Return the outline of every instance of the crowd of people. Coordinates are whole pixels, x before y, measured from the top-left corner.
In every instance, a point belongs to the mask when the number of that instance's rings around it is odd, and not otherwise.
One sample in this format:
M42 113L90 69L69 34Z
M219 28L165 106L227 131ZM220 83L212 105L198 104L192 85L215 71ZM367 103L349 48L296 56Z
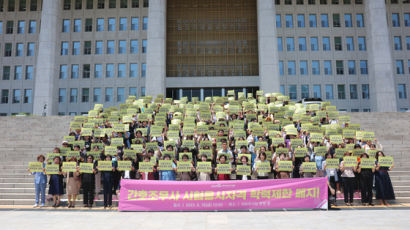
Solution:
M69 208L75 207L77 196L82 191L84 207L92 207L95 200L101 199L99 193L103 192L104 208L112 208L112 197L118 199L121 179L202 181L215 180L252 180L327 177L329 189L329 202L335 206L337 194L343 193L345 205L352 205L354 192L360 191L362 205L373 205L373 188L382 205L388 205L387 200L395 199L393 188L388 173L394 166L379 165L379 158L385 156L373 133L360 130L360 125L351 123L349 116L341 114L327 102L312 104L302 104L289 101L289 98L280 94L264 94L258 91L256 97L228 92L228 97L207 98L202 102L194 98L189 102L186 97L180 100L146 97L139 99L130 96L123 105L116 107L104 108L99 104L85 116L78 116L71 122L69 135L65 137L62 146L54 148L53 153L38 156L37 161L43 163L43 172L32 172L35 176L36 199L35 207L45 205L45 193L48 173L49 193L53 198L53 207L59 207L62 194L67 194ZM77 169L69 171L64 170L63 162L75 162ZM80 166L84 163L93 163L92 171L83 172ZM58 172L52 174L47 172L47 165L58 165ZM130 166L124 169L119 167L119 162L130 161ZM361 166L364 158L373 160L371 165ZM108 161L111 168L102 168L102 161ZM356 158L353 164L344 161L352 156ZM307 170L308 163L314 163L314 169Z

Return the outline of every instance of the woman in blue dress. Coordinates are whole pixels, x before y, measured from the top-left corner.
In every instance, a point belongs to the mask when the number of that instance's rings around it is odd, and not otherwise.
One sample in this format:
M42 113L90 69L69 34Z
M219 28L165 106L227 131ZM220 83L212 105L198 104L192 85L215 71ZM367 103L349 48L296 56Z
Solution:
M382 151L378 151L375 156L376 160L375 184L376 190L376 199L377 199L381 200L381 204L386 206L389 205L386 201L387 200L394 200L395 196L393 188L388 172L389 171L393 169L394 165L393 165L389 167L383 167L378 164L379 157L383 157L385 156L383 152Z
M64 177L61 171L61 159L59 156L55 156L53 160L54 164L55 164L59 165L60 169L59 173L50 175L49 186L49 194L53 195L53 199L54 203L53 207L59 207L61 195L64 195L63 180Z

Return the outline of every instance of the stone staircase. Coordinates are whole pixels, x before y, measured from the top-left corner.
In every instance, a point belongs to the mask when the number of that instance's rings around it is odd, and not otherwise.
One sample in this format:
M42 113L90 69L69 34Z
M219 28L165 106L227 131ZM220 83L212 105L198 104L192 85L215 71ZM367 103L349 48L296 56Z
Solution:
M27 172L28 162L35 161L37 155L51 152L54 147L60 146L63 136L67 135L72 117L0 117L0 205L33 205L35 195L33 181L33 176ZM386 154L394 156L395 160L395 168L390 174L396 195L396 203L410 203L410 162L408 159L410 147L410 114L406 113L348 113L351 117L352 123L359 123L363 129L375 132L377 138L383 146ZM101 200L96 204L101 206ZM82 200L82 195L77 198ZM80 205L79 200L76 205Z

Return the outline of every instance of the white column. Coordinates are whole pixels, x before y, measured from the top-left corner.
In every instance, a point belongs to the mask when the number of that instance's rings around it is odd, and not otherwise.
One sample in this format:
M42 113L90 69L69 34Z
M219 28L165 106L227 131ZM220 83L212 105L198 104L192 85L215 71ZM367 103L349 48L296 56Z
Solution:
M148 42L147 53L147 76L145 86L146 84L146 95L155 96L159 94L165 94L166 61L166 0L149 0L148 18L148 29L147 38Z
M225 88L222 88L221 93L221 95L225 96Z
M56 115L58 110L57 105L57 91L55 87L54 88L55 82L56 67L55 62L57 51L57 42L59 15L62 5L60 0L43 0L41 18L40 32L38 42L36 70L34 89L33 114L36 115L42 115L45 104L47 109L44 111L48 115Z
M365 23L367 35L368 61L368 68L370 92L370 98L372 107L372 111L383 112L397 112L396 88L394 76L394 72L389 29L386 16L386 9L385 0L367 0L365 3Z
M200 101L204 101L204 90L202 87L200 90Z
M181 87L179 90L179 98L180 100L183 96L183 90Z
M279 92L280 86L280 82L278 60L277 39L276 34L276 30L275 19L276 21L275 12L276 12L275 5L273 0L257 0L257 10L258 32L258 39L259 67L260 89L266 93L271 92Z

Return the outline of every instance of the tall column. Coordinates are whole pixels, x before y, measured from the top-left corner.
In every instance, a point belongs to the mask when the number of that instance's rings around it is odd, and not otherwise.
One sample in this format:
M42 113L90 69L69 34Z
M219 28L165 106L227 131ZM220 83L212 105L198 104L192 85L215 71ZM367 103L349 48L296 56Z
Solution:
M41 20L38 49L35 80L34 91L33 114L38 115L42 115L44 111L48 115L57 115L57 105L55 85L55 79L56 67L55 62L57 51L57 38L58 32L59 12L61 9L61 0L43 0L42 7ZM44 110L45 105L46 109Z
M393 64L389 29L386 16L386 9L385 0L365 0L365 23L367 35L369 70L370 97L372 109L372 111L383 112L396 112L397 110L396 90L393 68Z
M260 89L267 93L270 92L279 92L280 86L280 79L278 62L279 56L278 58L277 42L275 20L275 5L273 0L257 0L257 10L258 32L258 43L259 63L259 67Z
M150 0L149 4L148 15L149 19L148 22L148 32L147 37L148 41L147 54L147 66L146 91L146 95L155 96L159 94L165 94L166 61L166 0Z

